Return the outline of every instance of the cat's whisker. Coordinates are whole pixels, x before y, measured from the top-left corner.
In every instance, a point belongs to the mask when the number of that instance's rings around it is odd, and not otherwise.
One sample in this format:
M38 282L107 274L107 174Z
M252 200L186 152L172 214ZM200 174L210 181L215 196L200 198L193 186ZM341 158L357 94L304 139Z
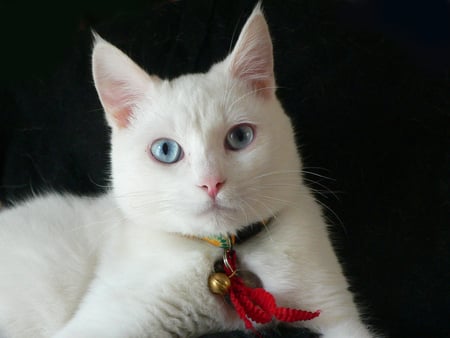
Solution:
M302 169L301 172L304 174L316 176L327 180L336 181L336 179L320 174L310 171Z
M315 174L318 171L326 172L327 173L331 173L331 170L328 169L324 167L310 166L303 166L301 170L303 171L307 171L307 172ZM334 178L330 177L323 175L326 177L332 179Z
M328 198L328 196L326 194L330 195L329 194L333 195L336 200L339 200L339 197L337 196L337 192L335 192L329 189L324 185L314 180L304 178L304 181L311 184L307 184L312 186L316 185L324 189L322 190L316 189L310 186L310 188L312 191L317 193L326 198Z
M316 180L309 179L307 178L303 178L306 183L310 183L308 185L310 189L314 192L316 192L327 198L330 193L336 200L340 200L338 194L342 194L344 192L340 191L334 191L330 189L324 184ZM323 190L315 188L312 187L317 186L318 186L324 189Z
M301 170L276 170L278 171L273 171L264 173L256 176L252 177L252 179L257 179L264 178L270 176L280 175L295 174L301 174ZM292 175L294 176L292 177L298 177L296 176Z
M337 200L339 200L338 193L343 193L340 191L333 191L330 189L325 185L318 180L316 180L306 177L309 176L315 176L321 179L327 180L330 181L336 181L336 179L308 170L311 169L318 169L327 171L326 169L318 167L306 167L302 169L302 173L303 179L304 181L310 183L314 186L319 186L325 190L320 190L310 187L312 191L318 193L322 196L326 198L328 198L329 197L325 194L330 194L334 196Z
M264 203L259 199L262 196L258 196L258 198L251 198L253 197L248 198L248 200L256 202L260 204L267 210L269 214L273 217L276 215L276 212L271 208ZM265 218L264 216L263 218Z
M146 202L157 202L166 200L167 201L171 201L171 199L163 198L159 196L153 196L155 195L151 193L148 191L145 190L141 191L137 191L129 192L119 195L114 195L115 198L120 199L126 199L140 197L144 197Z
M298 206L298 202L294 201L291 201L279 198L280 197L275 197L268 195L261 194L259 197L266 200L279 202L292 206ZM325 209L332 214L334 218L338 221L340 226L342 226L342 227L346 234L346 230L344 224L342 220L336 212L331 208L321 201L315 198L313 199L318 203ZM306 196L312 196L309 194L303 194Z
M87 111L89 113L95 113L99 112L103 113L104 109L101 107L97 108L94 108Z
M257 199L249 198L249 200L256 202L260 204L266 209L268 210L271 217L276 218L277 216L275 211L270 208L265 204L259 200ZM270 228L266 225L264 224L265 231L267 232L270 239L272 240L272 237ZM246 201L243 202L252 210L254 210L254 208ZM265 218L266 217L261 217L255 210L255 216L259 219Z
M245 218L245 224L250 224L249 216L242 204L246 204L246 201L241 198L240 200L240 204L239 202L238 207ZM251 208L250 205L249 207Z
M227 108L229 105L228 101L233 92L233 91L237 84L237 81L231 81L231 79L229 78L227 78L226 91L225 89L224 94L222 97L221 101L224 108Z
M312 193L321 197L328 200L330 199L329 195L334 195L332 196L336 197L335 193L329 191L316 189L310 188L309 189Z
M246 217L246 222L247 224L251 223L250 219L248 215L245 211L245 210L242 205L242 204L246 204L245 205L253 215L254 215L255 219L259 219L260 217L256 211L251 205L251 204L246 201L246 200L242 198L241 197L240 202L241 200L240 209L241 207L244 212Z
M253 189L266 188L271 189L275 187L290 188L291 188L294 190L298 190L298 186L293 183L286 183L282 182L284 183L265 183L256 187L249 187L249 189Z
M288 183L299 184L301 180L300 176L294 175L285 174L280 176L274 175L261 175L261 177L257 177L251 178L252 182L257 182L259 181L264 182L262 179L270 180L272 182L277 182Z
M233 32L231 37L228 49L228 51L227 55L229 55L232 53L233 49L233 45L237 42L235 38L238 32L239 24L242 18L242 14L240 14L236 21L236 23L234 26Z
M301 173L307 172L303 170L283 170L281 171L277 171L265 173L251 178L253 180L257 180L259 179L277 175L283 175L283 182L286 182L286 180L292 179L294 184L298 185L298 178L296 175L291 177L285 175ZM337 199L339 199L335 192L331 191L328 187L316 180L313 180L309 178L303 177L303 180L312 184L317 185L323 188L323 190L313 189L312 190L326 197L328 197L324 193L326 192L333 195ZM321 178L333 180L332 178L329 178L323 175L316 174Z
M260 88L249 91L239 97L228 106L229 111L231 111L235 108L233 107L242 100L246 98L251 95L254 95L261 91L263 91L269 89L275 89L276 91L277 87L275 86L269 86L261 88Z
M298 202L281 198L272 196L270 195L260 195L259 197L268 201L275 202L280 202L285 205L288 206L297 206L298 204Z
M291 185L286 185L286 186L274 184L275 185L265 185L267 184L257 187L248 187L249 190L256 192L260 195L260 194L268 191L273 192L275 187L279 186L284 192L288 191L285 189L288 188L294 193L299 193L304 196L311 196L309 192L307 191L299 190L298 187ZM308 189L320 195L322 195L326 198L327 198L326 193L327 195L328 191L321 191L319 190L315 191L312 189Z
M161 204L153 203L146 203L144 204L139 204L131 205L130 208L132 208L134 212L138 213L142 213L143 215L148 216L148 211L147 211L149 208L153 208L157 210L159 214L168 211L173 211L173 206L169 203L159 203Z
M344 223L337 213L330 207L328 206L323 202L315 198L314 200L323 208L325 209L332 214L335 219L336 219L346 235L347 235L347 230ZM328 224L332 224L331 220L327 218L327 222ZM324 216L325 218L325 215Z
M109 182L105 185L95 182L95 181L89 173L88 176L89 181L97 187L105 190L109 190L113 188L112 183L113 182Z

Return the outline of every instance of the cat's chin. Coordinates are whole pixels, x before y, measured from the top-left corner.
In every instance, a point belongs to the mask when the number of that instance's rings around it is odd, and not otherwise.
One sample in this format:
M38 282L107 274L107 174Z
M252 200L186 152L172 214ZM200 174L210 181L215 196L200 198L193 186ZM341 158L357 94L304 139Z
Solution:
M242 225L242 211L236 208L217 203L209 203L202 208L198 210L197 214L194 216L202 225L199 230L203 232L205 228L208 229L208 233L203 235L209 235L212 233L233 233L237 231ZM207 227L204 226L207 224Z
M189 235L202 236L208 236L212 234L222 234L237 235L237 232L250 225L256 222L266 220L274 214L264 215L259 219L254 219L242 208L229 206L225 206L220 204L212 204L206 207L196 215L194 217L198 222L199 228L191 228L192 233Z

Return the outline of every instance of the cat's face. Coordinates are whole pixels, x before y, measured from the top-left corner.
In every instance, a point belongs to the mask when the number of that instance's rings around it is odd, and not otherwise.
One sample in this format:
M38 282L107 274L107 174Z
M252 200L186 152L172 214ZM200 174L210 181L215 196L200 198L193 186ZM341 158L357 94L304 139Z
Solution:
M112 130L112 163L114 192L121 207L128 217L141 224L171 232L198 235L207 235L219 233L233 233L241 227L274 215L284 207L291 204L296 190L300 185L300 166L290 122L275 96L271 45L266 24L260 10L255 10L245 26L232 54L205 74L186 75L169 82L149 76L114 47L99 38L94 51L94 78Z

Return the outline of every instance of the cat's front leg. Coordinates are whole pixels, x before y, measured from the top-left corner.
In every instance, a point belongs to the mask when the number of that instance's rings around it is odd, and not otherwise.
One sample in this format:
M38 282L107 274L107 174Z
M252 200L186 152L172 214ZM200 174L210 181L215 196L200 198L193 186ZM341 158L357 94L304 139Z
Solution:
M301 290L281 293L279 298L281 304L290 307L305 308L311 310L319 310L321 311L319 316L310 321L298 322L297 325L306 327L320 334L322 338L379 338L382 337L372 332L362 321L358 310L344 278L340 272L333 273L328 271L316 274L317 271L310 271L309 274L310 279L304 278L297 281L296 285L302 285Z
M243 268L253 272L260 278L264 287L275 296L278 306L301 309L311 311L321 310L320 315L309 321L298 322L293 325L304 326L320 334L324 338L373 338L378 336L372 333L361 321L358 309L348 288L349 287L327 235L325 225L319 220L301 223L295 228L291 227L289 231L285 231L284 224L296 224L300 220L305 219L306 211L298 215L298 211L293 209L278 217L277 223L272 224L269 235L265 235L257 244L250 243L239 252ZM308 211L314 210L314 206L309 206ZM306 200L303 204L308 205Z
M343 321L337 325L332 327L324 327L322 330L322 338L348 338L352 337L359 338L381 338L381 336L376 335L368 331L368 330L361 322L361 321L356 318L351 320Z
M51 338L121 338L178 337L171 329L176 330L176 325L170 325L173 318L179 316L169 310L160 311L166 306L157 294L158 286L153 283L144 283L140 285L133 283L130 277L130 281L121 285L106 284L99 282L93 284L91 290L71 320L58 332ZM166 284L165 280L160 282L161 286Z
M145 314L140 306L127 295L120 295L119 293L115 296L106 290L92 290L72 319L59 331L51 338L97 338L101 337L116 338L132 338L145 337L142 333L140 327ZM170 337L170 335L165 335L159 331L159 337Z
M165 274L157 272L162 270L157 263L148 259L140 260L128 257L121 263L116 256L116 264L112 264L110 259L106 267L99 270L97 277L92 283L89 290L77 311L68 323L51 338L125 338L172 337L177 336L170 332L170 327L165 324L169 321L164 317L169 317L167 312L158 311L164 306L164 288L170 284Z
M229 321L227 312L223 310L223 303L208 293L207 280L214 259L207 254L192 250L190 246L197 245L189 239L180 238L178 244L169 251L164 251L155 245L147 245L153 250L149 253L144 250L136 249L138 240L134 243L132 252L108 257L108 263L100 269L86 296L73 317L53 338L110 338L191 337L203 332L209 332L221 328L221 323ZM183 250L185 241L189 246L189 250Z
M352 296L347 290L343 289L338 290L331 288L328 290L322 289L320 294L330 294L329 299L320 301L312 301L308 300L308 295L302 295L298 301L292 302L292 295L289 301L286 297L281 303L291 306L303 308L307 303L306 308L311 309L320 309L321 311L319 316L310 321L296 323L295 325L307 327L315 332L319 333L322 338L381 338L381 336L374 333L363 323L356 307L352 300Z
M124 330L124 325L127 325L125 320L119 320L118 322L112 323L97 323L97 325L93 323L79 322L71 322L51 338L99 338L103 337L112 338L148 338L152 337L171 338L175 336L162 330L154 329L150 330L146 333L142 332L135 332L131 333L130 330Z

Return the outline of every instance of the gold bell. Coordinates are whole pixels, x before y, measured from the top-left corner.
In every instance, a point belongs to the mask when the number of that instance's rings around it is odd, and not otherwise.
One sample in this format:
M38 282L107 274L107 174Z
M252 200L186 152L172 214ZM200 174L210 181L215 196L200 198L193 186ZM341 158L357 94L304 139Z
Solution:
M215 294L222 295L222 296L227 294L231 286L231 282L229 277L224 273L218 272L219 273L214 273L209 276L208 281L208 285L211 292Z

